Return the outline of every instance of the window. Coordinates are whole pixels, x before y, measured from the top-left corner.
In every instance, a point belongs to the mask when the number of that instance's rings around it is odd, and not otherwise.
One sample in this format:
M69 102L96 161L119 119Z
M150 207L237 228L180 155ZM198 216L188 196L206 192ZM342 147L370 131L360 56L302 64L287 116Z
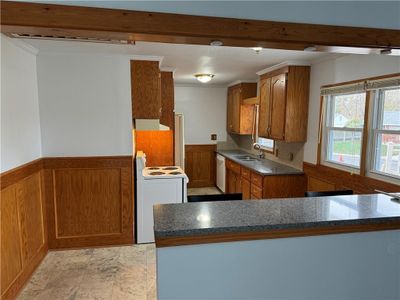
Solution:
M340 84L329 85L321 87L321 94L323 98L323 105L320 127L319 144L320 150L318 159L319 163L332 167L397 184L400 184L400 74L388 75Z
M358 169L360 166L360 162L362 139L362 133L364 125L365 105L365 92L353 93L326 96L326 115L324 143L324 157L326 162L328 162Z
M269 139L265 138L258 137L258 142L262 149L263 149L269 152L274 152L274 140Z
M385 89L380 89L375 92L373 111L373 117L374 115L372 135L373 137L372 162L371 171L380 174L398 177L400 178L400 88L389 88Z

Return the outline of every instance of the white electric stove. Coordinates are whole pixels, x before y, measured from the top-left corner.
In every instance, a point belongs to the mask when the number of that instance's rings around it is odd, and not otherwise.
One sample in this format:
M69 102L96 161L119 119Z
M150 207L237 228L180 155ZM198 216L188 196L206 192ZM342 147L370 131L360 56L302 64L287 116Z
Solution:
M158 166L146 167L146 156L142 151L138 151L136 157L136 175L137 185L136 189L137 209L137 243L149 243L154 242L153 219L153 205L157 204L180 203L187 202L187 189L188 177L180 167L176 166Z

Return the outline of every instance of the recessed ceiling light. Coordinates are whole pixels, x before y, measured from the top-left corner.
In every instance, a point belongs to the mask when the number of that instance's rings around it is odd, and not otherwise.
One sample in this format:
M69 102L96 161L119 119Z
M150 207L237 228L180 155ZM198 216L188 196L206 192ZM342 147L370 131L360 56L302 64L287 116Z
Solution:
M215 41L211 41L210 44L212 46L222 46L223 44L223 42L219 40L213 40Z
M210 81L215 75L213 74L197 74L193 75L195 76L197 80L203 83L206 83Z
M306 47L305 46L304 51L310 52L313 52L317 50L317 49L314 45L310 45Z
M392 49L388 48L384 49L383 48L380 52L380 54L387 55L392 54Z
M253 47L250 49L253 49L257 54L261 52L260 51L264 48L260 47Z

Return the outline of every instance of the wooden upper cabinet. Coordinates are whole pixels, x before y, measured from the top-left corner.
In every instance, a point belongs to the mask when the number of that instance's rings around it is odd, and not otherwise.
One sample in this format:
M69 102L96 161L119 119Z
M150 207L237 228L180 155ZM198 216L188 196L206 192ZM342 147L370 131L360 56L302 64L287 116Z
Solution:
M162 106L160 121L161 124L167 126L172 130L174 130L174 87L173 72L161 72L161 108Z
M242 83L228 88L227 109L227 129L229 133L233 133L237 134L246 135L252 134L253 130L254 122L254 115L255 105L247 105L243 103L243 100L252 97L256 97L257 93L257 83Z
M277 76L272 77L271 82L270 111L271 109L270 124L270 135L271 139L284 140L285 134L286 112L286 74L282 74Z
M132 108L132 119L160 119L161 115L161 76L159 68L159 61L149 61L131 60L131 86Z
M260 79L259 90L259 102L259 122L258 127L259 136L266 137L270 136L269 135L270 113L271 112L270 108L271 84L271 78L265 78L261 80Z
M259 120L259 136L276 140L280 140L288 142L305 142L307 137L307 126L308 114L309 92L310 67L306 66L290 66L262 75L260 79L260 97Z

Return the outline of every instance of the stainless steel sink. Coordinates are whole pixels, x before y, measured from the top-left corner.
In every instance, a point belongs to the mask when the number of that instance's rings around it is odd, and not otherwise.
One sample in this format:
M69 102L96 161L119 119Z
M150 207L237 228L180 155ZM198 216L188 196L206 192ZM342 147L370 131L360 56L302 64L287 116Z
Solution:
M257 161L257 159L253 157L246 155L238 155L234 157L236 158L243 161Z

